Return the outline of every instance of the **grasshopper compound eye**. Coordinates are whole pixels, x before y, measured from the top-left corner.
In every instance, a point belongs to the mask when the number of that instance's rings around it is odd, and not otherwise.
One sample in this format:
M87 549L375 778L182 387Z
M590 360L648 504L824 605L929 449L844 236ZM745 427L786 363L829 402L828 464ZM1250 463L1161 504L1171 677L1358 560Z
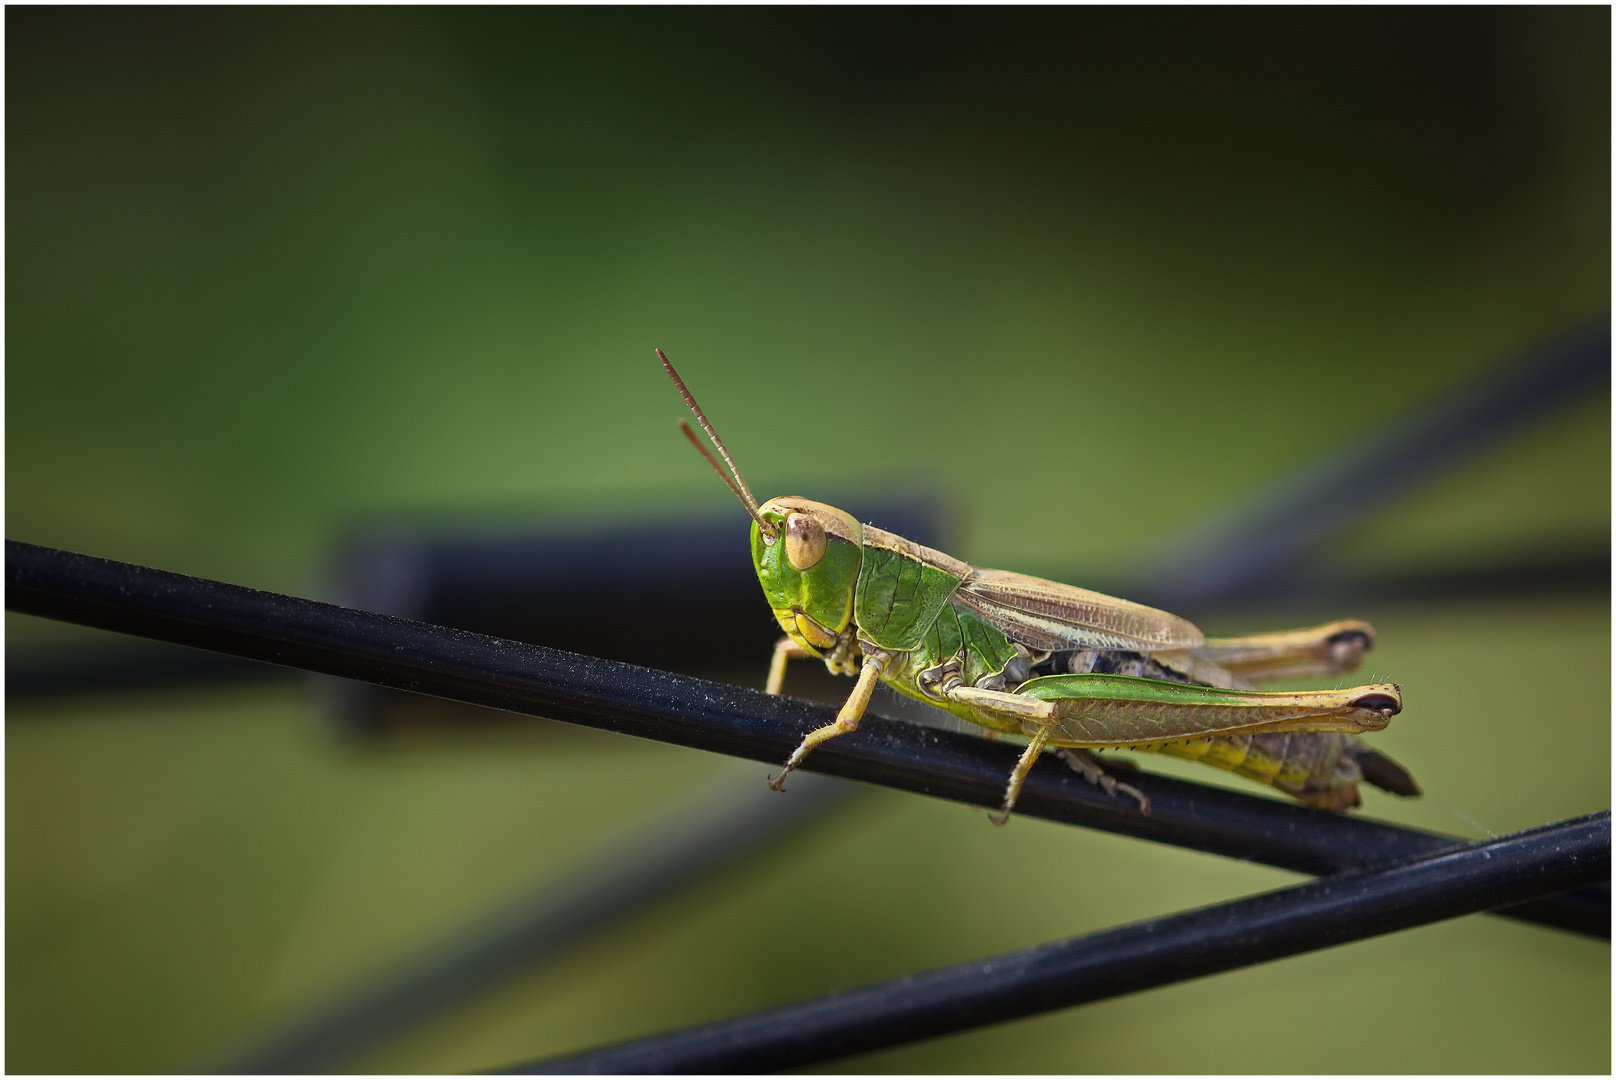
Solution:
M818 563L825 555L827 544L826 534L822 525L807 513L793 513L788 517L786 531L786 555L792 566L799 571L806 571Z

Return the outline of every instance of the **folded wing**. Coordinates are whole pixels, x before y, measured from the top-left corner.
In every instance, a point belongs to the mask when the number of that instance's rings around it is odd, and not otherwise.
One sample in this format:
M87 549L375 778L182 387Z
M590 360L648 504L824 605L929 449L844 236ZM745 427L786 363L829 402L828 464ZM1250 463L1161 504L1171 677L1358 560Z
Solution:
M1078 648L1120 649L1143 652L1190 648L1205 644L1206 638L1195 625L1175 615L1096 592L1011 572L975 569L954 593L950 600L977 614L1012 640L1035 650L1054 651Z

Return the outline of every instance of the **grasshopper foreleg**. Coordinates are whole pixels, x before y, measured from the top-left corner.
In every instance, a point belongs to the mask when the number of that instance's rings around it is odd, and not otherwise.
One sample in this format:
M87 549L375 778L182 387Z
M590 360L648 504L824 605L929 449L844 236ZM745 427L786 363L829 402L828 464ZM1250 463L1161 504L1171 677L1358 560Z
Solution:
M856 730L872 696L875 685L890 659L890 654L873 652L866 655L854 690L839 712L835 722L810 732L788 760L782 772L769 781L770 789L777 791L782 790L785 779L812 749L827 740ZM778 647L775 656L781 655Z
M1089 782L1102 788L1108 795L1117 796L1119 792L1132 796L1138 803L1141 813L1148 815L1150 811L1150 801L1142 792L1130 785L1118 781L1103 768L1092 753L1081 748L1063 747L1056 751L1058 756Z
M814 655L789 637L782 637L775 646L765 688L765 692L771 695L779 695L782 690L787 663L790 659L805 658Z

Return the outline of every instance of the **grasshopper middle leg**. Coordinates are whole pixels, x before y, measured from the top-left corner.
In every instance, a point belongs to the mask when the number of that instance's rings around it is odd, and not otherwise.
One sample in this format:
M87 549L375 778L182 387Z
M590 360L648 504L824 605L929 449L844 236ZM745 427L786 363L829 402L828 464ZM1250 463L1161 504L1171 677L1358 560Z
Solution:
M839 711L836 721L809 733L787 761L781 773L769 781L770 789L777 791L782 790L786 778L812 749L831 738L855 731L870 701L875 685L890 659L890 654L873 652L865 656L858 680L852 693Z

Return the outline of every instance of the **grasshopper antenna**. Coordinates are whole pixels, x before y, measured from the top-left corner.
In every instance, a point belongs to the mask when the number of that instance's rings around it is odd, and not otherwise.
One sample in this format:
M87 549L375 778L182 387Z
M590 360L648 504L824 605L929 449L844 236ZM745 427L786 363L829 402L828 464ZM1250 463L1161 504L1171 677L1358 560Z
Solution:
M730 469L728 473L724 469L697 437L685 420L681 419L678 424L686 437L737 497L766 536L772 540L777 534L776 528L760 516L759 505L727 450L691 393L662 350L656 347L655 352L686 403Z

